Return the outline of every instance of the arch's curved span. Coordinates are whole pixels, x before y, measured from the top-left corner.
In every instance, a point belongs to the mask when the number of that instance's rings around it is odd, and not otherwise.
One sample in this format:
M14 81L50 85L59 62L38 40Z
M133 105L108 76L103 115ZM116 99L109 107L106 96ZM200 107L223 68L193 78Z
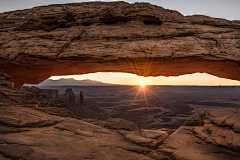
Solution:
M91 2L87 3L81 3L58 5L43 6L25 10L1 13L0 16L0 68L12 77L16 87L20 86L24 83L38 83L47 78L54 75L75 74L91 73L100 71L105 72L109 71L114 72L127 72L147 76L171 76L197 72L206 72L217 76L236 80L240 80L240 22L214 18L201 15L188 16L184 16L176 11L166 9L146 3L140 3L130 4L123 2Z

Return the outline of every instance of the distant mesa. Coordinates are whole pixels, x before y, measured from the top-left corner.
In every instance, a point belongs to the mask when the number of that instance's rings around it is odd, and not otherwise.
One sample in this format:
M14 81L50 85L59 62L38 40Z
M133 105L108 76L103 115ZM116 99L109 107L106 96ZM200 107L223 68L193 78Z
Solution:
M58 80L54 80L48 79L38 84L37 86L65 86L111 86L116 84L111 84L105 83L98 81L87 79L81 80L77 80L73 78L65 79L66 78L62 78Z

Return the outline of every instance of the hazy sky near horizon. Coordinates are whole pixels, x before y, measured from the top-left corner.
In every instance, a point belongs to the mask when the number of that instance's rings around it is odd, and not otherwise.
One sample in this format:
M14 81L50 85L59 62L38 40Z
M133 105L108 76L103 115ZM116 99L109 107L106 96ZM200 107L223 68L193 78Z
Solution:
M225 78L221 78L211 75L204 73L200 73L188 74L175 77L166 77L162 76L156 77L148 77L138 76L134 74L127 73L111 72L102 73L104 72L100 73L93 73L81 75L58 76L52 76L50 79L56 80L62 78L73 78L77 80L89 79L94 80L100 81L106 83L121 84L134 85L138 85L142 83L143 82L147 85L201 85L205 86L220 85L240 85L240 81L230 80Z
M125 84L139 84L144 81L147 84L177 85L240 85L240 82L217 77L207 74L203 74L197 73L189 75L185 75L177 77L145 77L137 76L133 74L123 73L92 73L94 74L81 75L63 76L59 76L51 77L51 79L69 78L82 79L89 79L101 81L106 83ZM160 6L164 8L176 10L184 15L190 15L199 14L206 15L211 17L228 19L229 20L240 20L240 0L137 0L123 0L130 3L139 2L148 2L152 4ZM9 11L25 9L45 5L53 4L74 3L79 2L96 1L94 0L0 0L0 12L4 12ZM105 0L108 1L117 1L115 0Z
M146 2L166 8L176 10L185 15L201 14L209 16L218 18L222 18L230 20L240 20L240 0L121 0L129 3L140 2ZM0 12L3 12L17 10L30 8L38 6L53 4L74 3L79 2L100 1L107 1L105 2L114 1L118 1L116 0L0 0Z

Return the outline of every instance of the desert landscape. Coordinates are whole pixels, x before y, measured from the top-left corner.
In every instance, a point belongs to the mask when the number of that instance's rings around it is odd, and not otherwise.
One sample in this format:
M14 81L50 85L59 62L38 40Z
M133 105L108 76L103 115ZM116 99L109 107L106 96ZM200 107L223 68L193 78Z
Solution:
M102 83L98 87L94 81L88 86L86 80L83 86L69 85L41 85L29 86L29 84L38 84L53 76L73 75L100 72L117 72L132 73L143 77L156 76L177 76L194 73L207 73L219 77L240 81L240 21L215 18L203 15L192 15L186 16L177 11L165 8L148 3L128 3L122 1L118 2L89 2L47 5L21 10L0 13L0 160L7 160L144 160L240 160L240 103L239 96L240 86L197 86L111 85Z
M80 80L78 86L72 86L70 85L64 86L38 86L42 89L50 89L57 90L59 94L59 98L62 99L67 89L72 89L72 93L74 94L76 103L79 99L79 95L82 90L85 102L87 107L103 116L99 116L100 119L117 118L122 118L134 122L140 128L150 129L155 128L167 128L176 129L183 125L186 120L194 113L201 113L205 110L210 109L219 109L227 107L240 108L240 103L239 99L240 93L240 86L146 86L143 88L138 85L134 86L128 85L118 85L104 84L107 86L99 86L96 82L95 86L81 86L81 82ZM77 111L69 109L74 113Z

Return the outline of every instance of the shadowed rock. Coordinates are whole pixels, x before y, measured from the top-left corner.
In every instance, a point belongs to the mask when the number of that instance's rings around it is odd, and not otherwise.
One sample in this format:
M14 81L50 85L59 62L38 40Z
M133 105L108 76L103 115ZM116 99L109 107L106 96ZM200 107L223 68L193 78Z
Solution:
M222 108L224 109L207 110L200 114L195 114L186 121L185 126L181 127L167 138L159 148L159 152L162 153L164 152L176 159L186 159L193 160L201 158L202 159L227 159L236 160L240 159L240 155L239 151L240 147L240 135L238 131L239 121L239 109L233 108ZM237 125L234 127L232 126Z
M107 122L104 127L112 129L122 130L135 131L139 131L139 129L137 125L132 122L119 118L111 118L107 120Z
M66 107L64 102L60 99L59 100L58 94L58 90L44 89L40 89L36 87L29 87L23 86L25 87L21 87L21 90L24 90L32 93L36 98L39 102L40 103L39 106L44 107L51 107L64 108Z
M192 116L185 121L185 125L188 126L202 126L204 124L202 118L202 113L194 113Z
M48 99L58 100L59 99L58 90L51 90L47 89L49 90L44 90L44 92L47 96L48 97L50 98Z
M67 104L70 105L74 105L75 103L75 96L73 95L69 95L69 97L66 101Z
M66 88L65 94L60 98L62 99L67 103L72 105L75 104L75 95L72 90L72 88L68 88L67 90Z
M84 97L82 93L82 90L80 93L80 97L79 102L80 106L86 106L86 102L84 101Z

